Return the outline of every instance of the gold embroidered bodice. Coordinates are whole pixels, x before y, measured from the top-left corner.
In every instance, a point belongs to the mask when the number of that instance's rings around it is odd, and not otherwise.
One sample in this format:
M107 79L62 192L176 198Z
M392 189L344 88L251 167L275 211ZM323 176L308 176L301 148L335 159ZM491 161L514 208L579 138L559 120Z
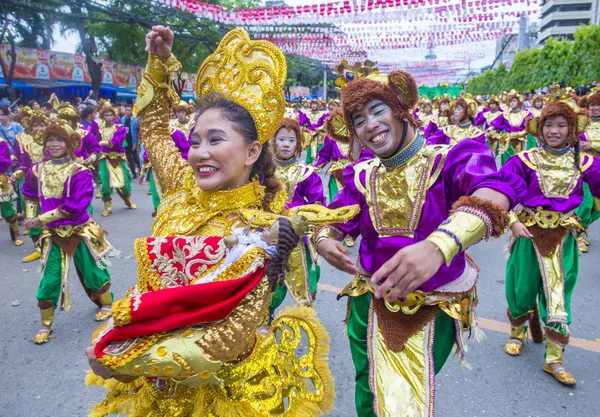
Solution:
M309 111L305 113L311 122L311 123L316 124L321 118L325 113L326 112L321 111L315 112Z
M80 164L72 161L68 161L63 163L54 163L50 160L39 165L37 169L37 174L39 178L41 193L45 199L56 198L62 198L66 186L69 186L69 179L75 174L88 169Z
M430 113L428 114L424 112L417 112L417 116L420 121L421 121L423 129L424 128L426 128L430 122L438 123L437 122L437 118L435 114L434 113Z
M493 112L491 111L485 112L483 115L486 121L488 126L491 125L492 121L496 119L498 117L504 113L502 111L497 110Z
M479 136L483 134L483 131L478 127L470 124L465 127L458 125L450 125L443 128L444 133L450 138L450 144L453 145L458 143L466 139L470 138L474 138Z
M118 127L116 124L111 125L113 126L107 127L103 124L100 128L101 139L101 143L99 143L103 146L110 147L113 137Z
M533 117L540 117L543 109L532 108L529 110Z
M600 156L600 120L591 119L585 131L586 139L591 142L592 150L590 153L595 156Z
M510 125L514 127L518 127L522 124L524 119L529 115L529 112L525 110L520 109L519 111L507 111L503 113L503 114L505 118L510 124Z
M537 173L540 188L543 194L548 198L568 198L575 188L581 175L580 171L575 169L574 152L568 152L563 155L555 155L541 148L535 148L520 153L519 157L526 165ZM591 157L583 155L581 161L581 169L584 173L593 162Z
M388 168L377 158L362 162L355 166L354 182L357 188L366 198L372 224L380 237L399 236L414 237L414 232L419 223L422 210L426 200L426 192L429 186L435 182L441 170L443 163L438 164L436 171L432 172L433 165L438 155L448 152L451 146L422 146L420 150L406 162L392 168ZM366 185L362 185L360 178L365 171Z
M176 129L181 131L185 136L187 138L188 138L194 125L194 120L190 118L185 121L187 122L182 123L177 119L171 120L170 122L170 126L172 129Z
M24 132L22 132L17 135L17 139L20 144L23 151L29 154L33 164L35 164L43 161L45 156L44 153L44 146L39 144L34 140L33 136Z
M292 201L298 184L307 179L315 170L313 167L307 166L297 162L284 166L277 164L276 171L276 176L283 184L286 190L287 198L286 204Z

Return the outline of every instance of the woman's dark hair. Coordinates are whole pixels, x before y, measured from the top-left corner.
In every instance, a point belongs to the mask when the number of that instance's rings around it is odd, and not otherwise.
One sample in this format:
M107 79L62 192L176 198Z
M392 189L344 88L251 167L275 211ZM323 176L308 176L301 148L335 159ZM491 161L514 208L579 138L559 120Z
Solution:
M284 277L288 270L288 261L291 251L298 245L300 238L295 232L289 219L282 217L278 218L279 226L279 234L277 247L277 251L270 260L266 270L266 274L268 278L271 291L275 291L276 287L282 284Z
M28 103L29 107L33 107L35 105L33 104L38 104L40 103L36 100L30 100Z
M9 116L11 113L8 107L9 106L4 105L0 105L0 112L2 115Z
M210 97L205 96L200 104L200 112L196 119L206 111L210 109L220 109L222 117L236 125L236 130L245 137L247 145L258 140L258 136L255 123L250 114L246 109L235 103L217 95L209 95ZM273 158L272 151L267 140L262 146L262 150L258 159L252 167L250 178L259 180L261 184L265 187L265 197L262 203L262 208L266 211L271 211L270 206L281 187L280 181L276 178L275 173L276 168Z
M81 112L81 118L84 119L88 117L90 115L94 113L94 107L90 105L86 105Z

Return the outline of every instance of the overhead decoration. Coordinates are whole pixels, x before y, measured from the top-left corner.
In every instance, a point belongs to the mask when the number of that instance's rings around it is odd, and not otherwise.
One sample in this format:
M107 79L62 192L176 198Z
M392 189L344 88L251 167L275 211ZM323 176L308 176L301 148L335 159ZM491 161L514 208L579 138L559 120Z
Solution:
M232 10L195 0L153 0L160 4L189 12L201 18L246 29L254 39L265 39L276 45L286 54L299 54L318 60L332 68L345 59L351 62L370 60L377 61L381 70L402 69L413 73L418 82L435 85L444 80L454 81L470 62L477 59L488 59L495 49L493 43L502 37L519 32L519 18L537 13L538 0L352 0L320 3L298 6L264 7ZM400 52L410 53L411 57L409 61L398 56ZM428 51L434 51L436 59L424 59ZM414 60L421 57L421 61Z

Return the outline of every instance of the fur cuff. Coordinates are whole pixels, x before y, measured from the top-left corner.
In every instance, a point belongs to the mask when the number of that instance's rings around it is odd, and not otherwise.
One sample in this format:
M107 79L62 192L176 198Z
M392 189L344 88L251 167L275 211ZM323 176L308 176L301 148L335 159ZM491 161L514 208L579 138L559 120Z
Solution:
M486 213L492 222L493 230L491 237L497 238L503 234L508 225L509 221L508 212L498 204L488 200L473 196L464 196L455 202L451 210L454 211L461 207L468 206L478 209Z
M551 328L547 327L545 328L546 338L548 339L564 347L564 346L568 345L570 339L569 334L565 335Z

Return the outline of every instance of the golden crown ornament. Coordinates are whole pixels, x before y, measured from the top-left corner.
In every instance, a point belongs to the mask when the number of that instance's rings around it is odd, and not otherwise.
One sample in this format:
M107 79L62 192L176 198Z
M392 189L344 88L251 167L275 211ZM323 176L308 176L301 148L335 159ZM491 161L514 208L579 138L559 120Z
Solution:
M275 132L284 114L286 105L283 89L287 74L287 68L284 54L274 45L264 40L256 41L250 40L247 32L241 29L235 29L224 36L214 53L203 62L198 72L196 86L197 99L200 101L212 92L243 107L249 112L255 123L259 142L265 144Z

